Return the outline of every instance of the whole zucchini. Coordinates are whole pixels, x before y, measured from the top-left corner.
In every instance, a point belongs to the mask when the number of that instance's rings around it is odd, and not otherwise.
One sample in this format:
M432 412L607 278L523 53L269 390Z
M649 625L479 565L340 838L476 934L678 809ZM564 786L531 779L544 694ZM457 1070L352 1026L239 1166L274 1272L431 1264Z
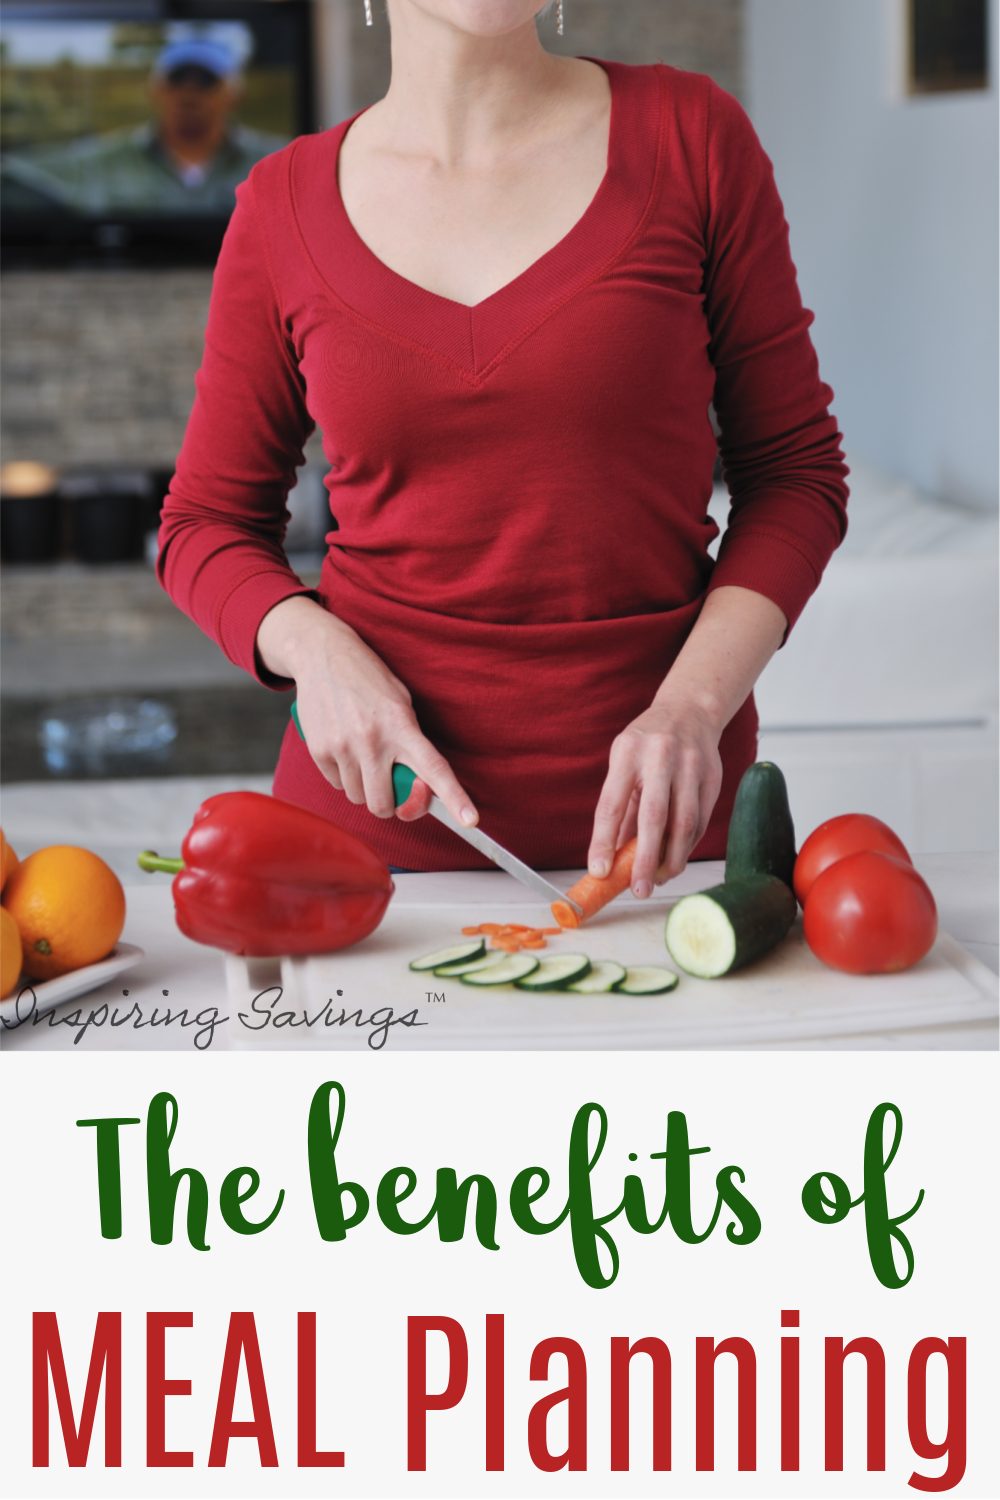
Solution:
M790 887L774 874L751 874L680 898L668 914L665 927L665 944L676 963L688 973L701 978L719 978L757 959L777 945L788 934L797 913L797 901Z
M780 769L772 762L760 761L748 767L738 786L728 830L725 871L726 882L757 874L775 875L791 887L796 856L795 835L785 779Z

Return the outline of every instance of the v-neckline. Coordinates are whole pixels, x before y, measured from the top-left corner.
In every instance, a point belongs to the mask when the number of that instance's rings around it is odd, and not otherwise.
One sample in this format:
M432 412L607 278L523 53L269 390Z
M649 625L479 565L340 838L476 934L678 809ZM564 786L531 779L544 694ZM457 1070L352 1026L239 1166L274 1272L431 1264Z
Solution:
M466 304L428 289L392 269L364 241L348 216L340 191L337 170L341 143L350 126L370 105L316 136L299 138L298 147L310 144L291 161L290 182L293 214L302 244L317 274L338 300L394 338L423 347L458 366L471 383L478 384L503 352L595 276L631 236L647 205L655 178L661 132L656 97L660 87L655 68L583 55L607 72L612 93L605 172L591 201L567 232L512 279L475 304Z
M621 90L616 69L596 58L583 57L577 59L594 62L604 70L609 79L611 99L604 173L596 190L583 212L564 235L512 278L476 303L467 304L429 289L393 269L374 252L355 227L346 210L339 183L339 164L343 141L353 123L372 106L365 106L338 126L332 150L332 184L335 212L344 234L355 241L361 253L374 262L379 272L403 284L410 292L469 314L479 314L495 299L504 297L526 279L530 279L539 265L562 253L564 243L585 233L589 223L600 211L608 189L618 151L621 104Z

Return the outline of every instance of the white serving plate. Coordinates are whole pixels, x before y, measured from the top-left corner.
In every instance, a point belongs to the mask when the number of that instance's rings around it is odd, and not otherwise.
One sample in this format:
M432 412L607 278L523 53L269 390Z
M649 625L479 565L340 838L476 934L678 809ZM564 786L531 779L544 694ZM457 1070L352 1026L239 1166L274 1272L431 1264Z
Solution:
M134 944L119 942L109 955L104 959L48 981L28 982L20 986L20 1004L17 991L0 1002L0 1027L5 1031L22 1024L33 1015L41 1015L68 1001L79 997L95 989L139 962L145 955L145 950ZM33 992L35 1001L33 1007L31 999Z

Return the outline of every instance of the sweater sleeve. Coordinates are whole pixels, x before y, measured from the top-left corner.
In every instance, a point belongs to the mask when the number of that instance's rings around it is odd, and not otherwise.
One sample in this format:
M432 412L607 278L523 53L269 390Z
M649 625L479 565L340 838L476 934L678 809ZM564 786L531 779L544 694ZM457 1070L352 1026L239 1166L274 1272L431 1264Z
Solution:
M304 382L282 324L255 204L255 166L236 189L236 204L226 229L213 274L202 361L194 379L195 397L162 511L155 574L170 597L233 661L267 687L290 688L290 681L268 672L256 651L256 633L265 614L280 601L297 593L318 597L291 569L282 545L290 516L286 501L315 423L306 408Z
M809 331L815 314L803 306L790 250L789 230L770 161L740 101L709 79L707 142L706 314L710 332L709 355L716 371L714 398L723 474L731 498L729 518L708 588L737 584L765 595L781 608L788 621L784 642L846 531L847 473L835 417L828 410L834 392L821 380Z

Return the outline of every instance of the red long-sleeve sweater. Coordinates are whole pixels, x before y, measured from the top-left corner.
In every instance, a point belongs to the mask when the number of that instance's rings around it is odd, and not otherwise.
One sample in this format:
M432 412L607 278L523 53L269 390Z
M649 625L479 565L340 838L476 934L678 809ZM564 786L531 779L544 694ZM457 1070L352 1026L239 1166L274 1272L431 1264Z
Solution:
M540 869L583 866L612 739L650 703L713 587L738 584L772 598L793 625L846 529L847 468L808 330L815 315L802 305L773 167L740 103L707 76L660 63L636 65L590 57L607 71L613 92L607 170L594 199L567 235L503 288L471 307L421 288L380 262L349 222L337 185L337 149L353 118L295 140L257 163L241 185L216 266L195 399L163 512L157 575L176 603L241 667L272 689L293 686L264 670L254 647L260 620L279 600L306 590L283 555L287 495L314 425L322 431L332 522L318 597L356 630L409 688L419 721L477 803L483 828ZM290 725L280 751L273 791L357 832L394 865L422 869L478 867L489 863L433 818L380 820L329 786ZM757 715L751 694L722 734L723 787L709 828L692 857L720 857L738 777L756 755ZM714 401L731 512L715 565L706 550L718 530L706 515L717 445L708 414Z

